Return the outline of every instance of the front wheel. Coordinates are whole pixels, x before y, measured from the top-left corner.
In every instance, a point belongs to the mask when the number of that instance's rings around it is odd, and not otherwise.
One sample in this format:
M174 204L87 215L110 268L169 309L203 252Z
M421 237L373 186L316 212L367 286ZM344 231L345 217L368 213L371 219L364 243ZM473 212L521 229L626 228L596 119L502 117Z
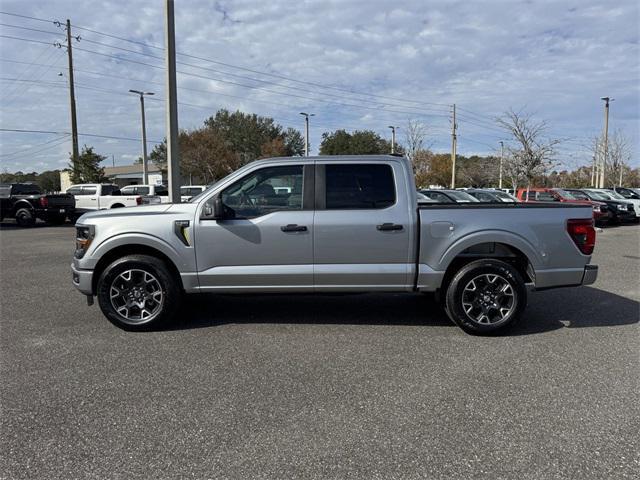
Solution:
M518 271L509 264L499 260L487 259L472 262L464 266L454 277L448 287L446 295L446 312L451 319L467 333L479 335L492 333L512 325L521 317L527 302L527 293L524 281Z
M177 281L163 261L155 257L144 255L130 255L117 260L105 268L98 281L97 290L98 303L104 315L115 325L126 330L135 331L155 329L170 321L177 310L181 300L182 293Z

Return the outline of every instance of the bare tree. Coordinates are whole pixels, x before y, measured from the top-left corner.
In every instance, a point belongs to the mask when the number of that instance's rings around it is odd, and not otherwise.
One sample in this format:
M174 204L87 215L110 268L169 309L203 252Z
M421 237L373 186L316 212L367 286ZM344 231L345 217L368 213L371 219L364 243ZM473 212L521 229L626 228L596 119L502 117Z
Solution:
M545 121L536 121L531 114L513 111L511 108L500 117L496 119L497 124L512 136L515 144L508 147L508 153L511 158L511 167L512 173L523 177L527 186L527 198L533 177L543 174L553 165L553 161L556 151L556 146L561 143L561 139L549 139L545 137L549 127Z
M405 129L405 142L406 154L412 164L418 152L429 150L432 145L431 143L426 144L428 129L426 125L416 120L409 120Z
M623 174L632 157L632 150L631 143L625 133L620 130L616 130L613 135L609 135L609 141L606 170L605 173L605 184L614 187L617 185L622 187Z

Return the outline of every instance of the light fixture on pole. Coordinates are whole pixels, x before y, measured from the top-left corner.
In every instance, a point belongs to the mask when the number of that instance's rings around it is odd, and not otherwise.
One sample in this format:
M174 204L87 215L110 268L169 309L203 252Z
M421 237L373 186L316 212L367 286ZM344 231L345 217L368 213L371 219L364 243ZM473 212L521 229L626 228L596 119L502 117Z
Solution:
M399 129L400 127L390 125L390 126L387 127L390 128L392 132L391 152L393 154L395 153L396 135L396 129Z
M299 113L305 117L305 156L309 156L309 148L310 150L309 141L309 117L315 116L315 114L311 113L301 112Z
M131 89L130 88L129 92L139 95L141 108L141 118L142 140L142 184L144 185L148 184L148 174L147 153L146 130L145 116L144 97L146 95L154 95L154 92L147 92Z
M605 188L605 178L606 166L608 151L608 129L609 107L610 102L615 99L608 97L600 97L605 103L605 109L604 138L604 148L599 180L597 183L599 188Z

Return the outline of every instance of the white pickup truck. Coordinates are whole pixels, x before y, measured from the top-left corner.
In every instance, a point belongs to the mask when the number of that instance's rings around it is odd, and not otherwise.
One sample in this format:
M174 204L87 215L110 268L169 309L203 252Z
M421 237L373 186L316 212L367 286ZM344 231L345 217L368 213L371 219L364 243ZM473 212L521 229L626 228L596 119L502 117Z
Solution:
M65 192L74 196L76 205L76 214L81 214L90 211L118 208L141 205L142 203L142 196L138 195L124 195L118 186L113 184L78 184L71 187Z
M120 190L122 195L139 195L143 197L143 204L169 203L169 195L167 186L163 185L148 184L146 185L129 185L121 188Z

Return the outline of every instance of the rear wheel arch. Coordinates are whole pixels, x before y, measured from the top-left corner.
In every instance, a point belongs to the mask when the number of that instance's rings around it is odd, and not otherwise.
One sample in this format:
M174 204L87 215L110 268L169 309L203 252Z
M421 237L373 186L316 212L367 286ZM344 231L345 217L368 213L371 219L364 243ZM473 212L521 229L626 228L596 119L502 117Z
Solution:
M116 208L124 208L124 205L120 203L116 203L110 206L111 209Z
M501 242L482 242L466 248L461 252L457 254L447 266L443 280L439 290L445 292L454 276L465 266L473 261L480 260L492 259L504 261L514 267L526 282L532 282L535 280L533 266L528 256L521 250L513 245Z

